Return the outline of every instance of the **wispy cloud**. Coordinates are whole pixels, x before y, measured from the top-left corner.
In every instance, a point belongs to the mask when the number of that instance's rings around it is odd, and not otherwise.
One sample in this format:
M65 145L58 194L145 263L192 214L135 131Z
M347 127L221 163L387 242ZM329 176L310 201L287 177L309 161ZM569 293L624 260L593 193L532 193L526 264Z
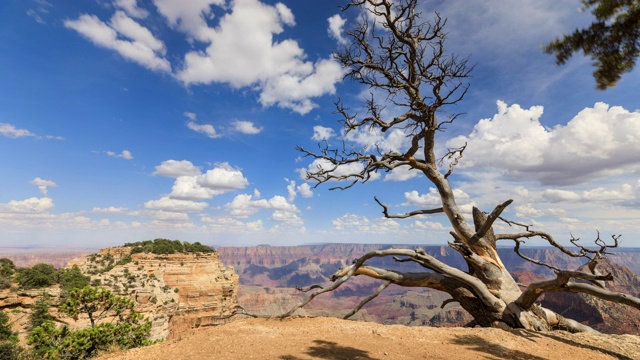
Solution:
M43 196L47 196L49 186L50 187L57 187L56 183L50 180L45 180L38 177L37 177L30 181L30 184L37 186L40 190Z
M218 134L216 130L213 125L209 124L199 124L194 121L188 121L187 123L187 127L192 130L206 135L208 137L213 139L221 137L223 135Z
M11 138L30 137L35 137L36 135L30 131L26 129L19 129L14 126L14 125L6 123L0 123L0 134L7 137Z
M6 123L0 123L0 135L11 138L33 137L39 139L44 139L63 140L65 139L59 136L48 135L40 136L26 129L21 129L12 124Z
M120 152L119 154L112 151L105 151L105 152L108 156L122 158L128 160L132 160L133 158L132 153L128 150L122 150L121 154Z
M109 24L102 21L95 15L84 14L75 20L68 20L64 21L65 26L76 31L98 46L113 50L123 57L139 64L151 70L171 73L171 67L169 61L164 58L166 51L164 43L156 38L148 29L141 25L121 11L117 11L112 17Z

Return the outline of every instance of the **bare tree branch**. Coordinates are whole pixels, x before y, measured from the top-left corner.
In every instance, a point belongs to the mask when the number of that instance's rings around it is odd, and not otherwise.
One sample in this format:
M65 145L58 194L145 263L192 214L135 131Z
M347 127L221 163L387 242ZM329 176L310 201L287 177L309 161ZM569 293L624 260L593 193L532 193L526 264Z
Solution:
M640 298L635 297L630 295L611 291L595 286L583 283L571 282L568 280L575 278L590 280L612 280L613 276L609 274L602 276L595 276L578 272L563 271L558 273L555 279L538 282L530 284L518 299L516 303L525 309L529 309L541 295L548 292L570 292L587 294L598 298L628 305L640 310Z
M449 223L453 241L448 245L462 256L468 266L466 272L443 263L423 250L391 249L369 252L332 276L333 285L326 287L312 286L305 291L316 290L310 296L281 317L288 316L320 294L332 291L354 276L363 276L386 281L375 293L364 299L349 315L354 314L369 301L377 296L390 284L411 287L424 287L446 292L474 317L474 325L547 330L562 328L572 331L593 331L588 327L534 304L542 293L556 291L579 292L638 308L638 298L605 290L603 282L612 280L611 274L601 274L598 269L599 262L619 245L619 235L613 235L610 242L602 240L599 233L591 246L586 246L572 236L569 241L575 248L570 248L557 241L548 232L533 230L532 226L505 219L502 215L513 201L509 200L497 205L488 215L477 208L473 208L473 228L458 205L449 178L467 150L466 145L449 150L439 160L436 155L436 142L438 134L459 117L450 110L467 95L472 67L467 59L445 51L446 21L437 13L426 22L418 10L419 0L351 0L343 9L357 8L368 13L364 16L359 16L347 33L352 41L336 53L335 58L345 69L345 77L370 89L370 95L358 111L352 111L339 101L335 102L336 114L341 120L344 137L341 147L334 148L324 141L315 152L298 146L304 156L317 160L318 167L307 172L306 178L318 185L328 182L337 183L329 189L348 189L356 184L369 181L379 174L403 167L422 174L427 186L435 187L441 207L415 210L399 214L389 214L389 207L374 196L386 219L404 219L419 215L444 214ZM524 260L554 270L557 278L532 284L523 291L503 264L497 251L497 240L514 240L514 252ZM570 271L523 255L521 248L525 241L536 237L570 257L586 260L586 271ZM418 274L369 266L367 259L392 256L399 263L414 262L427 270ZM370 133L384 140L384 135L405 134L406 142L399 146L390 146L384 141L362 146L360 142L347 142L362 133ZM494 234L494 223L499 219L518 230L514 233Z
M443 212L443 208L442 208L419 210L414 211L403 214L398 214L394 215L388 213L388 207L382 203L375 196L374 199L383 209L383 213L386 218L406 218L418 215L432 214L441 213Z
M377 290L372 294L364 299L350 312L343 317L344 319L348 319L354 315L359 311L360 311L362 307L375 298L385 289L392 283L391 281L387 281L379 286Z
M447 172L443 177L448 178L453 172L454 168L458 163L461 158L462 158L464 150L466 149L467 144L466 142L462 147L454 149L448 149L448 152L439 160L439 164L443 163L445 158L450 159L448 160L454 159L449 163L449 168ZM454 121L452 119L447 122Z

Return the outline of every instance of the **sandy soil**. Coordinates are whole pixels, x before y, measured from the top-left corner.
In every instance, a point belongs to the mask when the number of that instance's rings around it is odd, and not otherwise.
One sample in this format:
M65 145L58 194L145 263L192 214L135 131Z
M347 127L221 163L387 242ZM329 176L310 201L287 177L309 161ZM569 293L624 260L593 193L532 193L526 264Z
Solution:
M554 359L640 359L640 337L628 335L610 335L570 334L565 332L539 333L527 331L505 331L497 329L410 327L341 320L334 318L297 318L283 320L241 319L225 325L196 330L176 340L147 347L101 356L99 360L190 359L280 359L286 360L323 359L444 359L468 360L475 359Z

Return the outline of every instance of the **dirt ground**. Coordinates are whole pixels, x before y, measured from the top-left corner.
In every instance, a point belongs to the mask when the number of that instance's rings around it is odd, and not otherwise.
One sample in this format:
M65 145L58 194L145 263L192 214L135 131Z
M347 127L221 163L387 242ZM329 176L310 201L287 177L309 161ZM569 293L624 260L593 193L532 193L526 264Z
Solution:
M581 359L640 359L640 337L629 335L609 335L571 334L564 332L541 333L526 331L505 331L497 329L412 327L341 320L334 318L293 318L281 320L271 319L240 319L225 325L200 329L185 335L180 339L147 347L101 356L99 360L190 359L279 359L286 360L321 359L359 359L363 360L384 359L454 359L458 360L493 359L527 359L540 360Z

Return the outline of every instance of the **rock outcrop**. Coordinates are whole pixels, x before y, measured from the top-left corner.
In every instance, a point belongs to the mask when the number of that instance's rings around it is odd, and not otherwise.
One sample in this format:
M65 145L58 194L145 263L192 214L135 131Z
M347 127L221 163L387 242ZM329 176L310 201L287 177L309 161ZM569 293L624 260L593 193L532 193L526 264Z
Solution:
M129 255L130 247L114 247L101 250L98 253L74 259L67 264L68 269L76 264L85 274L91 276L91 284L109 289L117 295L130 297L137 302L137 310L152 321L151 339L173 339L194 328L227 322L226 318L236 306L238 279L233 267L224 267L217 252L205 253L158 255L142 253ZM30 310L37 299L45 292L50 296L51 312L57 322L68 324L72 329L88 327L88 319L81 317L76 321L59 313L55 307L62 302L60 287L56 286L43 289L31 290L6 289L0 292L0 308L6 309L22 334L26 333Z

